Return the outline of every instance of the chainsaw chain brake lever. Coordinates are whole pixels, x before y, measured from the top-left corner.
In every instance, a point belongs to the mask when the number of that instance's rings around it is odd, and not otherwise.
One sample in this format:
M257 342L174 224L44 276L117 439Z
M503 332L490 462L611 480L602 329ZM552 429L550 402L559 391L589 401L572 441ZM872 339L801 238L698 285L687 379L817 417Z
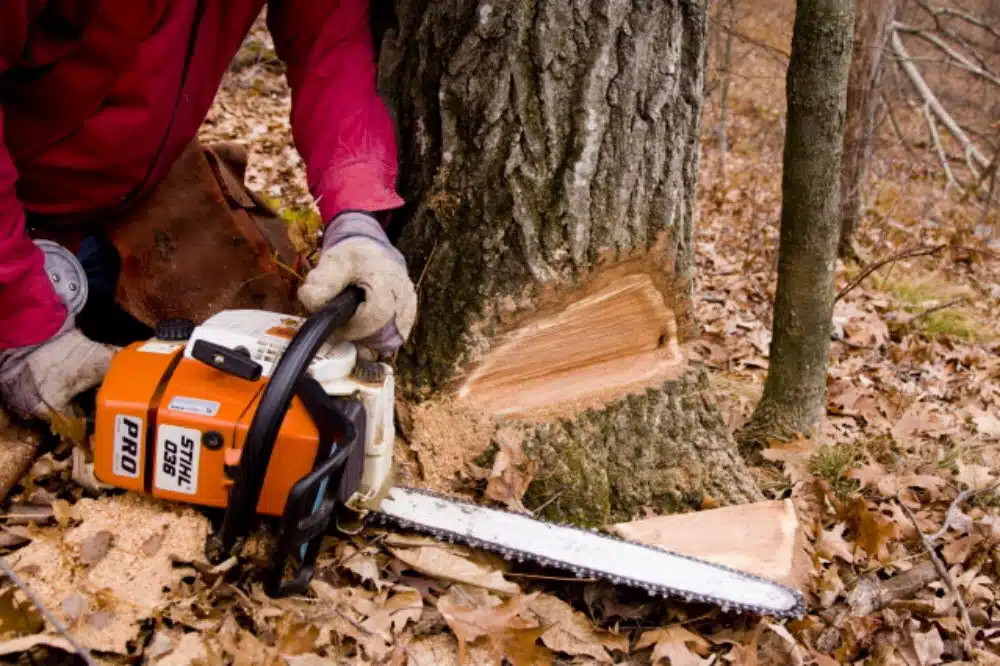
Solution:
M228 556L248 533L256 512L277 436L293 397L299 397L319 431L319 444L313 470L294 485L287 498L275 557L265 576L265 589L271 597L303 592L308 586L323 537L337 503L348 499L359 483L364 460L365 422L364 408L360 401L330 397L307 371L318 350L334 330L348 323L364 299L364 290L352 284L305 321L293 337L274 368L249 427L220 531L213 538L209 550L217 556ZM290 582L283 581L288 558L297 552L300 558L298 575Z
M213 368L249 381L257 381L262 376L262 365L250 358L249 351L242 348L231 349L204 339L198 339L194 344L191 352L192 357Z

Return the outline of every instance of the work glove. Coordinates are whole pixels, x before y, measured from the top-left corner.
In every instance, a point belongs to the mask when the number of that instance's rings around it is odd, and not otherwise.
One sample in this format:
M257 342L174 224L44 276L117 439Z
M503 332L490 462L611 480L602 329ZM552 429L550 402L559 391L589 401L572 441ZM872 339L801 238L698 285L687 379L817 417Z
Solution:
M92 341L84 336L75 325L75 318L70 314L55 335L43 343L14 349L0 350L0 402L15 415L23 419L39 419L52 423L53 412L63 415L70 414L69 403L79 394L97 386L102 382L115 348Z
M318 310L351 284L364 289L365 299L350 322L336 334L339 339L353 341L359 346L362 356L372 360L388 358L404 344L410 333L415 319L417 298L415 288L408 274L405 258L391 243L378 221L366 213L350 212L338 215L328 226L324 234L322 251L318 264L308 274L298 293L299 300L311 312Z

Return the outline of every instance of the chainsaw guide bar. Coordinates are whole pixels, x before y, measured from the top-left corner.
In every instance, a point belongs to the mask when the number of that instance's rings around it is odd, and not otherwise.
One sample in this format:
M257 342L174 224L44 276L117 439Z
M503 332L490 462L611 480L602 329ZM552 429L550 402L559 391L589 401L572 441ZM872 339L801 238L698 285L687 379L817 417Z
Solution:
M725 612L753 613L781 618L801 618L805 611L802 595L797 591L755 575L644 544L637 543L597 531L544 521L511 511L477 505L462 499L440 495L421 489L394 487L369 516L379 522L425 533L439 540L480 548L501 554L506 560L527 561L572 572L578 578L590 577L646 591L649 596L673 597L688 602L716 604Z

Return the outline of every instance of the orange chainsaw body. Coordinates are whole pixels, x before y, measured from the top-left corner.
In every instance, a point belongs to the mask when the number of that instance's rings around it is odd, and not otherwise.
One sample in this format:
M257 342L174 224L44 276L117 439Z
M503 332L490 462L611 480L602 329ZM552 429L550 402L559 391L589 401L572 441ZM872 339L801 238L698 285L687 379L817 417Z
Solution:
M226 507L236 467L254 414L268 378L251 381L222 372L195 359L183 357L184 346L155 340L130 345L116 354L97 397L97 415L94 436L94 471L101 483L169 500L220 508ZM280 427L257 507L258 514L281 516L291 487L312 470L319 443L318 430L298 397L294 397Z

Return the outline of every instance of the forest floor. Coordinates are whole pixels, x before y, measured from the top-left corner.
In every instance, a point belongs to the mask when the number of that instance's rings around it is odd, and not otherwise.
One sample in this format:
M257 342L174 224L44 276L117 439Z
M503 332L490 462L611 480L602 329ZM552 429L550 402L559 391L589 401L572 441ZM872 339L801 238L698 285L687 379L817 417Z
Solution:
M1000 494L1000 253L981 233L999 218L947 191L933 159L916 157L885 131L876 150L867 211L858 245L875 263L906 252L921 255L893 261L865 275L856 267L840 265L825 440L776 444L763 453L769 463L754 469L769 497L796 496L809 529L813 566L807 618L780 623L636 597L599 583L532 579L505 562L471 549L377 531L334 544L322 557L312 599L269 600L258 587L233 583L230 561L214 567L200 562L208 524L199 512L156 504L131 495L84 497L68 491L68 461L50 452L37 462L10 503L0 537L35 594L102 663L276 665L371 663L417 666L464 663L564 664L884 664L889 665L1000 664ZM720 405L733 429L749 417L766 375L780 205L784 70L790 32L788 9L742 18L738 29L757 43L737 41L729 97L728 150L723 174L717 140L717 89L707 106L698 223L697 315L704 332L695 349L710 369ZM202 133L205 140L241 140L250 150L249 184L277 203L298 230L316 228L301 161L290 140L288 90L265 31L258 24L228 77ZM70 647L14 585L0 588L0 656L15 663L73 663L57 657ZM916 139L912 150L929 153Z

